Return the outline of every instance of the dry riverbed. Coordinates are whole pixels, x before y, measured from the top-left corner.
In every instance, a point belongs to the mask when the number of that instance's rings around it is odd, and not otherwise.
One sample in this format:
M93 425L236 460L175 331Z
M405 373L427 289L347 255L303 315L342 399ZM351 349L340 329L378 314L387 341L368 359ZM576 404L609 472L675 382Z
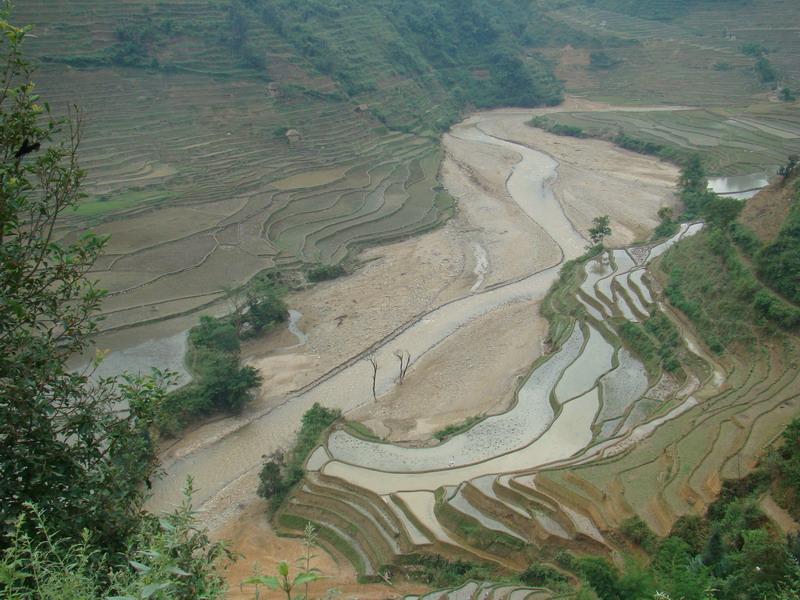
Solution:
M336 406L390 439L423 443L435 430L473 415L503 412L511 403L520 378L541 352L547 325L538 314L538 305L565 253L569 259L580 252L592 217L609 213L619 245L643 238L656 222L657 209L671 203L677 171L669 165L619 150L608 143L557 137L526 126L533 111L497 111L473 116L444 137L446 155L439 177L458 201L457 216L443 227L419 237L363 252L362 265L353 275L291 295L289 305L304 315L297 324L308 338L302 346L288 330L245 346L247 360L262 372L265 382L257 401L242 415L201 426L171 447L163 456L167 477L157 484L151 509L168 509L177 496L176 491L186 474L194 475L200 487L198 504L216 536L228 537L248 557L232 572L231 581L237 583L255 561L270 572L280 559L294 560L303 550L298 540L275 540L255 493L260 456L290 443L301 414L314 400ZM541 149L555 165L554 173L540 189L529 191L535 203L529 206L523 180L517 174L513 188L508 181L525 157L526 176L535 179L538 161L525 147ZM359 354L373 346L380 362L379 398L371 401L369 367ZM355 579L348 564L334 565L327 556L320 564L324 571L337 573L327 587L348 587ZM397 348L410 351L413 364L403 385L395 383ZM351 358L347 366L299 395L289 393L313 382ZM552 193L551 209L537 208L538 193ZM520 283L490 291L486 288L520 279ZM557 221L559 229L536 220L538 216ZM359 597L372 597L370 590L359 588Z

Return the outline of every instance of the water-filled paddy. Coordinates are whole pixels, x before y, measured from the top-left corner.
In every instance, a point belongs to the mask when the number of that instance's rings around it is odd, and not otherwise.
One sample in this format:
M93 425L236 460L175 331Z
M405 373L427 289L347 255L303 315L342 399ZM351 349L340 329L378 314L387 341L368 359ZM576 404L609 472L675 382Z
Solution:
M561 350L537 368L519 391L517 404L508 412L487 418L464 433L432 448L411 448L367 441L353 436L343 430L335 431L328 440L328 448L335 459L355 465L383 471L404 472L428 471L458 467L486 460L529 444L543 433L552 421L553 412L549 399L553 387L565 368L577 358L583 342L583 335L577 327ZM603 347L597 342L598 349Z
M598 418L599 421L605 421L621 417L633 403L644 395L648 388L648 379L644 365L625 348L621 348L617 356L619 363L618 367L603 377L600 383L602 392L603 407Z
M566 459L586 448L592 439L591 427L599 407L598 388L594 388L581 397L567 403L551 427L532 444L520 450L473 465L441 471L422 472L411 475L407 473L390 473L372 470L343 463L335 460L327 464L323 469L324 474L343 479L353 484L382 495L405 490L434 490L447 485L458 485L464 481L493 473L511 473Z
M755 174L723 177L708 178L708 188L718 194L738 199L748 199L756 195L758 192L769 184L768 177L762 173L753 173Z
M586 344L580 355L572 365L564 372L563 376L555 390L556 400L562 404L584 393L594 386L598 379L612 368L612 360L614 353L614 347L610 344L594 329L589 327L590 334Z
M461 486L452 497L447 500L448 504L460 512L475 519L484 527L491 530L500 532L523 541L526 541L520 535L495 519L490 517L471 504L467 498L463 495L463 486Z

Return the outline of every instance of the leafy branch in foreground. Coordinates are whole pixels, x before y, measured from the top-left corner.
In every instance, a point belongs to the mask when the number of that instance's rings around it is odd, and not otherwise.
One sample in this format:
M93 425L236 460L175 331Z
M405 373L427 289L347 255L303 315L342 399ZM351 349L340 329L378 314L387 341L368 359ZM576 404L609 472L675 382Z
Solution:
M205 529L199 528L191 502L193 490L189 480L180 508L158 519L151 517L142 521L140 527L128 542L124 555L108 555L93 545L89 530L83 531L77 541L64 539L62 533L46 520L44 513L34 505L26 505L26 514L20 516L9 539L9 546L0 556L0 596L5 600L138 600L150 598L154 600L222 600L226 589L225 582L218 569L237 557L222 542L211 542ZM37 535L28 534L33 529Z
M149 431L163 398L162 380L129 377L91 382L86 373L75 373L66 366L69 358L84 351L97 327L97 312L104 293L87 277L106 241L89 233L72 242L56 241L55 229L60 217L82 199L80 188L84 175L77 162L82 129L81 112L71 111L66 119L54 119L47 104L40 101L21 49L28 30L9 24L7 11L0 11L0 141L0 383L0 532L11 533L28 503L35 504L49 523L58 523L60 535L77 540L85 529L106 549L121 549L127 536L138 527L145 483L156 471ZM39 532L29 528L28 533L35 537ZM0 548L8 543L0 536Z
M248 585L255 586L256 600L260 599L260 586L273 590L282 590L288 600L292 600L292 591L304 586L303 600L308 600L309 596L308 585L325 578L318 569L311 567L311 561L315 557L310 550L318 544L318 535L313 524L307 522L303 536L304 554L298 560L298 567L300 571L294 578L290 578L290 571L288 563L284 561L279 564L277 576L254 575L242 582L241 587Z
M290 577L289 563L283 562L278 566L278 576L258 576L249 578L243 582L247 585L264 586L272 590L282 590L286 596L287 600L292 600L292 591L299 587L307 585L323 578L323 576L315 572L302 571L292 579Z

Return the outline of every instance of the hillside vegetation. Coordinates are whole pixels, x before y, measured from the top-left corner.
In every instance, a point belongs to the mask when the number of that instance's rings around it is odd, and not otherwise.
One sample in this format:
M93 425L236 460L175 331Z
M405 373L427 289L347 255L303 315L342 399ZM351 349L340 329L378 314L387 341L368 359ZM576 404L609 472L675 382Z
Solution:
M526 48L571 31L542 17L535 7L517 0L494 2L287 2L279 0L184 0L110 2L103 0L58 3L30 0L16 7L15 20L35 26L25 48L39 61L39 90L58 113L77 103L88 115L80 155L88 174L85 198L61 220L59 235L71 239L88 226L111 237L106 256L94 266L93 276L110 292L103 305L103 331L116 331L210 309L224 301L223 286L241 286L262 270L299 269L340 263L367 245L412 235L440 225L452 213L452 200L436 183L440 157L435 138L471 106L553 104L562 96L548 62Z
M279 33L320 72L331 76L347 96L371 105L373 114L391 127L404 129L431 128L442 131L455 121L464 107L529 106L559 103L560 88L545 63L535 57L523 60L522 46L541 44L550 38L529 3L516 0L455 2L451 0L388 2L384 0L365 2L343 1L334 3L309 0L298 2L255 0L233 3L233 10L256 15Z
M788 299L796 304L800 304L800 178L795 177L784 182L794 193L789 213L776 239L761 249L756 258L760 276L774 289Z

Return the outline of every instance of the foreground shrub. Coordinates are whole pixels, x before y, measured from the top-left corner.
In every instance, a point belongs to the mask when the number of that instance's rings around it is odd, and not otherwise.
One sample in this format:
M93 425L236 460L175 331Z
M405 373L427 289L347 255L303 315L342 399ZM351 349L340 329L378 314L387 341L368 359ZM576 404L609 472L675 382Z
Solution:
M621 533L632 542L640 546L645 550L649 552L655 551L657 544L657 537L644 521L638 517L638 515L625 520L620 527Z
M561 586L569 582L567 577L555 569L546 565L535 563L531 563L519 576L520 581L526 585L533 587L548 587L553 588Z
M85 531L79 539L65 539L45 518L41 511L33 506L29 506L29 515L20 519L8 540L8 547L0 557L0 596L5 600L137 600L146 598L177 600L220 600L225 597L226 585L220 571L235 558L224 543L211 541L206 530L199 527L191 502L193 491L189 480L181 507L159 519L150 517L143 520L138 531L130 537L126 551L120 554L105 554L92 544L89 532ZM25 531L32 528L40 533L35 539Z

